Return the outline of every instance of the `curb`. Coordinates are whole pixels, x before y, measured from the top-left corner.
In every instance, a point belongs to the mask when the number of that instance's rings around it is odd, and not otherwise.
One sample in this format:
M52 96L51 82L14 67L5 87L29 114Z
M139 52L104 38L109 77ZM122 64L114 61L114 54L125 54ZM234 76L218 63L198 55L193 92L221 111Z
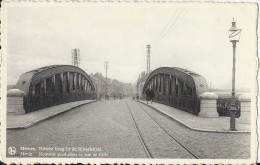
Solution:
M172 120L173 120L184 126L189 129L194 131L205 132L221 133L252 133L249 131L220 131L216 130L204 129L200 129L192 127L189 125L177 119L166 113L159 110L148 104L143 103L145 102L139 101L137 102L139 102L147 106L148 106L156 111L169 118Z
M73 107L68 108L63 111L59 112L56 113L48 116L44 117L32 122L27 124L23 126L13 127L8 127L5 129L9 130L12 130L25 129L32 126L37 124L43 121L59 115L71 110L81 106L84 105L89 104L95 102L97 102L97 100L94 100L86 103L82 103Z

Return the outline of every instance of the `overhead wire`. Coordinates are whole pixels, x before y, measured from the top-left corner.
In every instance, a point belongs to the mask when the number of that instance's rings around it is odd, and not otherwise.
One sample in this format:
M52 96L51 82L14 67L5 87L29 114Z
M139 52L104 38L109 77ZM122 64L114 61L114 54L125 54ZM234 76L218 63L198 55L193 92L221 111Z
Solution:
M170 19L166 25L163 29L158 38L153 45L157 45L159 41L165 37L165 36L169 35L172 31L177 25L179 21L178 20L182 19L186 13L185 11L187 10L185 8L181 8L179 11L179 8L177 8Z
M168 29L164 34L162 37L163 39L165 37L168 32L172 27L175 23L176 25L176 21L177 21L179 16L183 9L182 7L177 14L174 20L171 24Z
M179 9L180 8L177 8L172 16L169 21L163 29L159 36L159 38L161 38L165 32L169 27L169 26L172 21L175 16L176 18L176 14Z
M186 15L187 11L186 13L186 8L181 8L180 11L178 7L174 12L170 19L166 25L161 32L158 38L153 42L152 42L153 47L156 47L157 45L160 41L162 39L167 35L169 35L172 31L183 18ZM180 21L178 21L179 19Z
M170 18L168 22L164 27L163 29L158 36L158 38L156 38L153 45L156 46L161 39L163 35L165 32L166 31L167 31L169 27L173 20L174 21L173 19L176 17L176 14L179 9L178 7L174 12Z
M164 37L170 34L175 27L177 26L178 22L181 22L179 20L184 17L182 16L185 14L183 14L185 11L186 10L182 8L179 12L175 20L174 24L172 24L168 31L165 33Z

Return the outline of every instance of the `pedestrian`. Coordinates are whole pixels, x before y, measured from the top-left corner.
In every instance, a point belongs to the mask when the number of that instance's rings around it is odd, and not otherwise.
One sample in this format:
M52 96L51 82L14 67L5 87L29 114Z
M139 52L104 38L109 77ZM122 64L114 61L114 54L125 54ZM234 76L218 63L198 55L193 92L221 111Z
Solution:
M154 94L155 95L153 90L150 90L150 94L151 104L152 104L154 98Z
M150 89L148 88L147 87L146 92L145 90L147 105L150 100Z

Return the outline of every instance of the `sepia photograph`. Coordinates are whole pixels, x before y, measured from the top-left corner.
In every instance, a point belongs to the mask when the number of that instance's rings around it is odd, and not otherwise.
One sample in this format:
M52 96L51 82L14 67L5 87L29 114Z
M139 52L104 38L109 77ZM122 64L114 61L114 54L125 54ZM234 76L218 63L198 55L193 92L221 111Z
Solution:
M75 3L62 1L49 3L35 0L35 3L6 1L1 3L1 37L2 53L1 76L1 155L5 163L68 162L83 162L170 163L238 163L251 164L256 163L257 155L257 136L256 132L257 106L257 79L258 65L257 42L258 4L251 2L246 3L232 2L169 2L161 0L147 1L109 0L102 2L82 1Z

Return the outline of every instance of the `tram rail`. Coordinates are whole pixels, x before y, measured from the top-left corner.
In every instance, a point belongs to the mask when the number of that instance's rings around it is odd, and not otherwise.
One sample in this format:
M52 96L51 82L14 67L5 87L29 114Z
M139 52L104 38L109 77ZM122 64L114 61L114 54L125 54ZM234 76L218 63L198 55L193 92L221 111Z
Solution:
M147 145L144 140L142 136L139 128L133 116L133 114L129 105L126 100L124 100L128 108L129 112L131 118L136 131L140 141L145 151L147 156L149 157L147 158L153 158L153 157L147 146Z
M179 144L187 151L197 159L200 159L199 156L198 156L187 147L176 137L166 129L161 126L161 124L159 124L159 122L155 119L142 107L138 104L136 105L141 108L156 124L167 134L174 140Z
M172 139L175 141L183 148L194 157L194 158L199 159L199 156L197 155L193 152L186 146L176 137L165 128L153 117L141 106L137 103L136 105L146 113L152 120L154 122ZM133 113L127 101L125 100L126 103L134 126L137 133L140 141L146 153L149 158L153 158L152 152L149 150L148 146L144 140L144 139L141 132L133 115Z

